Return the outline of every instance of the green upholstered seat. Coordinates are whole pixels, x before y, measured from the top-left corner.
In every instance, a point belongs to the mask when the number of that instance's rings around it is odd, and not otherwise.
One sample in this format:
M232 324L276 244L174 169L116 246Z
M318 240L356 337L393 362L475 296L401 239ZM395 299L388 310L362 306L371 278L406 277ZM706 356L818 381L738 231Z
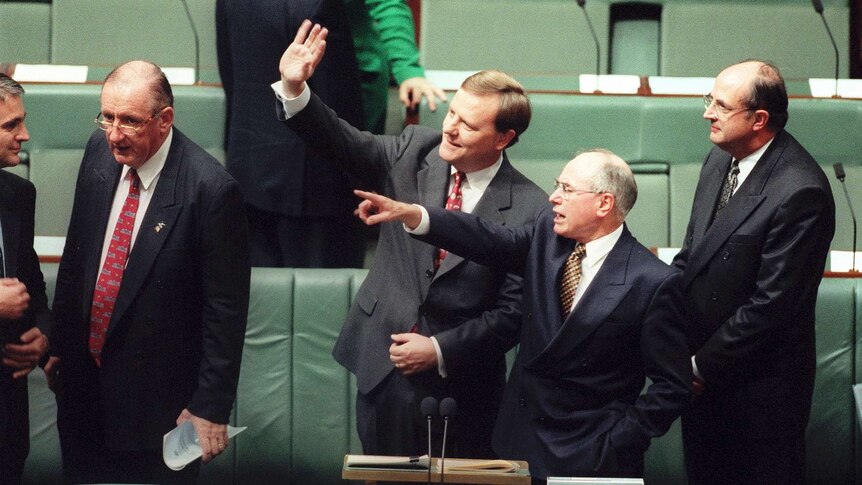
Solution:
M833 50L822 21L808 2L775 4L752 2L719 2L697 1L693 2L666 2L662 9L661 28L661 74L667 76L713 76L726 66L747 58L769 59L778 65L786 78L799 79L814 77L834 77ZM848 77L849 9L845 1L843 6L831 5L824 13L835 36L841 59L841 77Z
M69 64L112 67L130 59L146 59L165 67L193 67L195 63L194 37L181 2L169 0L53 0L52 23L51 62L58 64ZM215 69L215 2L210 0L189 0L189 7L199 34L202 69Z
M50 25L51 5L44 3L22 2L0 2L0 63L12 63L45 64L50 62Z
M494 68L509 72L570 73L595 73L596 69L594 43L583 14L575 2L567 0L433 0L421 2L421 22L420 31L421 61L425 68L439 70L476 70ZM588 2L586 7L600 43L602 55L601 73L607 72L607 57L609 37L609 11L607 2Z
M249 317L239 387L231 424L250 428L231 442L227 452L202 469L201 483L249 484L266 483L339 484L343 454L361 450L355 431L354 404L355 386L349 374L333 360L330 353L351 300L366 274L365 270L339 269L334 270L255 268L252 272ZM862 362L862 320L859 316L862 300L858 278L825 278L819 289L817 309L817 372L812 413L806 437L809 469L806 483L859 483L854 459L860 452L851 386ZM58 483L60 479L60 456L55 423L55 402L39 370L30 376L32 446L24 483ZM646 455L645 483L684 483L680 428L678 420L666 435L654 441ZM58 264L43 264L51 301Z

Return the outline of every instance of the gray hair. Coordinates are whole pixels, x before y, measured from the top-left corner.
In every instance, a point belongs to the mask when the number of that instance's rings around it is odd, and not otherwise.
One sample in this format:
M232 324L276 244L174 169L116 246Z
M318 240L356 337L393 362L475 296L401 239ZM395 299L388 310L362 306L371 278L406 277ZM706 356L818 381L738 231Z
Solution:
M591 189L596 192L613 194L615 199L615 208L623 221L636 202L638 190L634 175L629 165L621 158L609 150L601 148L594 148L581 153L597 153L605 156L600 170L593 175L591 182Z
M0 101L5 101L6 97L9 96L18 97L24 94L24 89L20 84L6 74L0 73Z

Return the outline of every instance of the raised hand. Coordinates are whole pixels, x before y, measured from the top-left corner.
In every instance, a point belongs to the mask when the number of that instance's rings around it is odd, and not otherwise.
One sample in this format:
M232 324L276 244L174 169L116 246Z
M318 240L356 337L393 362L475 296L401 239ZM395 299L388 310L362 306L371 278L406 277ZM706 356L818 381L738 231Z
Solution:
M295 97L301 94L305 81L309 79L322 59L326 48L326 38L329 31L318 24L312 25L311 21L306 19L301 25L294 40L288 47L282 56L279 65L279 70L283 84L283 89L288 96Z

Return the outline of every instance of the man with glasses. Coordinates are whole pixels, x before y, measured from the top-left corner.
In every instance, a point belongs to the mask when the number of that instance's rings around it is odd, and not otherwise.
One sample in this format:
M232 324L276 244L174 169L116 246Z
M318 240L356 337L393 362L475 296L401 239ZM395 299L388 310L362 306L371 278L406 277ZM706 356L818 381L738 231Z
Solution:
M494 451L504 458L527 460L535 483L541 483L549 476L642 477L644 470L644 454L653 438L664 434L689 400L691 374L686 345L680 273L662 262L632 236L623 221L637 198L637 186L629 166L610 151L595 149L576 156L563 170L549 199L551 204L540 211L531 224L518 228L503 227L460 212L397 202L372 193L356 191L373 204L359 214L368 225L399 220L420 239L477 262L523 275L525 287L519 351L508 381L494 433ZM642 394L647 376L652 382Z
M36 191L32 183L5 170L0 170L0 357L2 361L0 368L0 484L20 484L29 446L29 428L27 376L46 354L52 318L47 304L46 287L33 246ZM26 114L21 97L24 93L23 87L11 78L0 72L0 169L17 166L21 160L20 153L23 143L30 139L24 121Z
M682 419L686 470L691 484L803 483L805 479L805 432L810 410L815 371L815 302L835 224L833 195L826 177L814 159L785 129L788 101L784 82L777 68L761 61L747 61L726 68L716 77L712 92L704 98L713 148L703 164L683 247L672 263L684 271L683 282L687 299L689 334L696 397Z
M196 432L205 463L227 447L226 427L236 392L247 314L250 273L246 222L239 187L218 162L174 127L173 92L161 69L150 63L134 60L113 70L103 84L97 130L89 140L81 165L65 248L61 260L53 309L57 320L47 372L57 398L59 428L65 480L70 483L193 483L200 466L193 463L180 472L170 471L161 460L162 435L189 420Z

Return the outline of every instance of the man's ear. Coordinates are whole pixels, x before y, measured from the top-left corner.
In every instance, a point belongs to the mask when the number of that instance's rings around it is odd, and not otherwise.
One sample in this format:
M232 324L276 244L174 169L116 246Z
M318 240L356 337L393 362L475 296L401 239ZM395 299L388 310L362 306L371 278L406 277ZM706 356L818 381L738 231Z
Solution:
M497 133L497 139L495 144L495 148L501 151L507 147L511 141L516 135L515 131L512 128L503 133Z

